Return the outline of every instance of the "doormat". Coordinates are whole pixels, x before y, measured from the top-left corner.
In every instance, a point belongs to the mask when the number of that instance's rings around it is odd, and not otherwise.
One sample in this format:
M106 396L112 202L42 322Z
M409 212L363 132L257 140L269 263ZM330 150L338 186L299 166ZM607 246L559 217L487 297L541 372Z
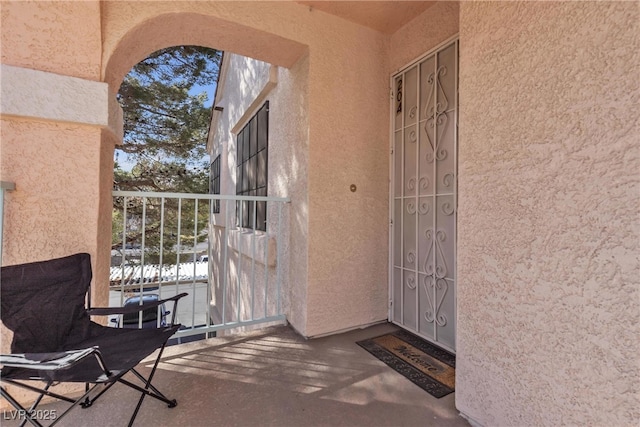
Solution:
M418 337L403 330L399 330L378 337L357 342L357 344L396 371L435 397L440 398L453 392L455 383L455 356L450 353L431 344Z

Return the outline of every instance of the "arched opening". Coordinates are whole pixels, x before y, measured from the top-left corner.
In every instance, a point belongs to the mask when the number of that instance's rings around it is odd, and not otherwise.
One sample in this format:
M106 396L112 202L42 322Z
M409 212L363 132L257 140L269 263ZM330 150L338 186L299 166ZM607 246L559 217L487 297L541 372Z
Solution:
M294 81L305 80L308 73L308 62L300 59L307 49L301 44L237 24L231 24L212 17L187 13L162 15L148 20L126 33L106 62L105 79L109 84L111 96L115 96L125 74L135 61L158 49L178 45L198 45L220 49L224 46L226 52L241 52L246 60L247 79L262 84L260 77L267 76L266 84L256 91L242 87L241 96L251 100L247 106L244 99L236 105L232 105L225 111L227 123L232 123L235 130L227 129L224 151L228 158L221 162L227 170L228 179L236 179L236 151L234 135L238 134L246 124L249 129L255 103L263 101L278 79L278 64L294 68L290 76L284 76L284 88L278 96L283 97L288 85ZM280 273L286 266L281 262L276 264L280 272L275 273L276 263L271 260L281 255L276 251L271 234L267 234L266 227L249 227L251 220L245 219L240 228L251 228L255 231L248 241L233 244L265 248L263 252L249 254L250 250L237 247L230 249L229 236L232 232L225 229L223 234L211 233L216 239L218 251L212 250L209 255L225 253L225 259L220 256L213 260L219 264L210 268L206 279L216 281L216 289L205 287L199 290L204 301L213 301L218 293L220 299L224 299L224 306L232 309L219 308L217 316L206 314L203 320L197 320L195 307L191 313L190 326L197 327L228 322L255 321L254 312L261 312L262 318L283 319L281 302L273 297L267 297L267 291L274 295L280 292L274 288L267 290L267 282L288 275ZM182 267L182 261L179 254L172 262L157 256L155 262L159 262L159 271L153 278L140 272L140 279L133 285L124 285L124 266L119 296L110 295L111 305L123 305L127 297L126 291L161 291L165 265L173 262L174 275L175 279L175 293L182 284L178 278ZM127 209L139 211L138 223L145 225L151 212L159 206L165 207L170 201L157 198L155 205L144 200L124 197L122 207L123 223L127 222ZM248 217L247 213L253 206L255 218L264 218L267 208L260 203L246 200L240 202L227 203L227 212L234 208L236 213L227 216L227 221L233 222L235 217ZM250 276L252 285L256 282L255 276L265 277L264 297L253 299L254 291L250 300L244 290L247 286L240 282ZM180 247L184 242L179 219L177 228L168 234L176 240L169 243L160 236L160 246ZM213 213L212 204L194 202L194 211L197 217L202 209L204 215ZM242 270L242 259L253 257L251 263L253 271L249 274ZM252 189L242 193L230 192L234 197L237 193L244 197L267 196ZM197 261L194 257L192 261L194 275L192 292L196 295L196 277ZM194 220L195 228L193 234L194 244L203 227ZM243 254L233 260L226 255L231 249ZM175 203L178 212L188 209L181 199ZM284 146L289 142L282 137L281 159L288 155ZM273 179L283 182L291 181L285 176L273 174ZM123 250L136 251L135 247L128 248L124 237L121 241ZM297 116L306 117L306 107L298 108ZM272 185L278 194L285 193L289 189ZM284 132L284 124L273 127L275 132ZM255 259L264 267L256 274ZM141 263L144 267L145 248L143 243ZM237 285L227 287L227 281L237 280ZM279 244L285 246L285 237L278 236L281 240ZM277 306L274 313L269 314L272 305ZM261 58L269 62L262 62L248 57ZM284 116L287 112L281 108L279 115ZM295 125L299 128L307 128L303 123ZM280 172L286 173L285 168L279 167ZM211 223L220 219L212 217ZM259 229L264 233L257 237ZM278 157L272 155L270 162ZM257 165L259 155L254 158ZM278 218L274 211L272 218Z
M123 110L123 142L115 151L109 302L112 307L135 305L142 299L161 299L185 292L195 301L177 314L182 327L209 324L206 318L207 306L201 307L208 299L207 263L200 262L208 252L208 223L212 200L158 197L166 193L187 193L206 194L209 190L209 161L206 147L212 109L223 53L215 49L193 46L175 46L158 50L134 66L124 79L117 94L118 101ZM129 327L138 326L138 317L143 318L142 327L166 324L171 307L161 306L158 310L152 309L143 316L113 316L109 323ZM135 197L121 196L121 192L135 192Z
M182 13L168 13L151 17L128 31L117 41L116 46L103 46L103 81L108 82L111 93L117 93L123 78L134 65L156 51L170 46L187 45L205 46L227 52L232 52L280 66L291 67L307 52L307 46L280 36L211 16L194 13L186 12Z
M175 4L169 3L132 3L104 2L102 6L103 80L108 83L110 92L115 94L123 77L133 64L153 51L170 45L193 44L208 46L212 43L219 49L267 62L291 71L288 81L278 72L277 89L293 87L283 109L270 102L269 132L280 132L283 154L288 157L288 164L275 166L268 177L281 176L269 189L284 188L292 198L290 206L291 232L289 247L291 262L288 278L297 285L289 293L289 322L305 336L315 336L385 318L387 313L386 238L388 194L381 190L387 187L387 121L388 37L367 28L336 19L293 2L194 2ZM370 293L362 310L349 310L350 300ZM357 184L358 192L348 191L351 184ZM328 316L337 309L341 316Z

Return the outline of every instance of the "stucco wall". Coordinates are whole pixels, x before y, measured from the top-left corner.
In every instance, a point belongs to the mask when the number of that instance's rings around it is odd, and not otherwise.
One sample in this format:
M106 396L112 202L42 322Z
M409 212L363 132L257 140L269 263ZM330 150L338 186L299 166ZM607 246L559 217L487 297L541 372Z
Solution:
M306 172L309 166L308 153L309 148L308 93L309 58L305 56L289 69L279 68L278 75L278 83L273 92L273 104L270 104L270 130L273 139L270 135L269 185L276 195L287 196L292 200L287 210L288 216L289 240L284 252L288 255L286 259L286 290L283 303L286 311L288 321L298 330L302 331L307 319L307 295L306 278L308 274L308 237L309 233L308 222L308 177Z
M458 345L456 375L456 403L459 410L484 425L637 425L639 417L638 385L639 323L638 210L640 203L638 129L639 88L638 83L639 21L638 2L549 2L495 3L461 3L460 24L459 212L458 221Z
M328 20L321 28L316 28L314 43L310 48L309 91L309 248L307 336L316 336L365 325L386 319L388 298L387 278L388 232L388 88L387 62L388 42L382 35L362 27L346 25L344 20ZM349 191L352 184L356 184L357 192Z
M307 191L305 178L307 137L307 90L308 62L304 58L291 69L276 67L261 61L226 52L215 104L225 109L214 116L209 142L211 158L221 154L221 194L235 195L237 158L236 135L265 102L269 100L268 196L291 197L292 203L283 206L283 223L278 225L278 204L269 204L267 214L270 254L268 286L269 315L275 314L277 268L280 268L282 305L287 318L295 328L304 329L306 312L306 281L291 281L301 277L306 278L307 236ZM226 215L228 202L221 201L220 212L212 218L212 263L215 310L222 311L222 290L223 276L227 274L229 287L225 305L227 321L234 320L238 300L236 292L239 262L238 253L239 241L245 241L245 247L251 248L250 235L240 234L235 230L227 230L230 234L226 242L223 229L228 226ZM242 260L244 285L247 290L250 285L248 272L255 266L257 306L256 316L261 316L263 311L262 293L265 285L265 277L262 246L266 241L262 233L258 233L256 241L258 255L256 264L252 264L248 250ZM251 309L251 300L244 298L240 310L245 320ZM275 263L276 249L281 255L280 263ZM230 208L231 216L236 208ZM227 267L222 266L227 258ZM290 218L296 218L295 224ZM293 256L295 265L291 261Z
M93 251L96 238L97 198L100 164L100 157L94 146L99 146L101 129L93 127L21 120L3 120L0 132L2 142L1 172L3 180L16 182L17 190L7 195L5 218L3 263L10 264L46 259L83 251Z
M2 23L0 56L2 63L22 67L93 80L100 80L101 47L100 30L100 1L61 1L51 2L35 1L31 2L17 1L1 1L0 8Z
M637 108L638 102L638 3L531 2L513 3L465 2L460 5L460 118L458 260L458 330L457 405L464 413L486 425L631 424L638 419L638 210L640 204ZM181 43L202 44L244 54L298 70L294 81L307 92L308 109L295 110L308 121L295 132L308 133L293 150L300 159L300 201L307 190L308 205L297 204L293 222L299 221L300 236L307 232L309 251L291 270L300 286L299 302L306 302L296 314L302 334L318 335L387 318L388 74L449 36L457 5L438 3L389 39L373 31L291 2L2 2L2 63L92 80L105 79L114 93L131 66L158 48ZM15 180L19 190L8 196L5 263L28 261L73 250L97 251L98 203L99 181L108 176L106 157L111 151L96 127L2 117L2 180Z
M2 77L2 99L0 111L2 115L2 180L15 182L17 190L9 195L6 206L4 254L3 263L8 264L46 259L84 250L95 255L98 211L97 200L100 164L100 127L107 126L106 85L99 82L101 60L100 13L99 2L1 2Z
M83 251L91 253L95 277L108 277L108 255L102 262L99 251L99 234L110 214L109 206L99 201L99 193L105 191L103 179L109 179L103 172L112 158L113 141L102 143L101 136L108 123L106 84L100 83L101 59L100 6L98 1L74 2L4 2L0 3L1 20L1 60L2 64L0 112L0 179L16 183L16 191L8 194L5 200L3 265L41 260ZM10 333L2 327L2 351L7 352L10 342ZM94 302L106 301L106 291L94 296ZM19 390L15 396L20 399L25 393Z
M100 175L113 144L113 138L108 138L112 146L101 144L101 131L109 126L107 84L99 82L101 68L100 2L1 2L2 69L0 110L3 125L1 143L2 161L1 180L15 182L17 189L7 197L3 264L9 264L40 260L80 251L91 252L95 268L99 263L98 274L106 274L100 262L96 261L99 230L98 219L109 215L111 209L99 205L96 198L100 191Z
M16 190L8 194L5 199L3 253L3 264L8 265L42 260L69 255L78 252L92 252L94 271L97 266L96 247L98 208L98 190L100 153L95 150L100 140L100 129L95 127L17 119L7 120L3 118L0 122L0 138L2 145L0 152L0 171L3 181L16 182ZM2 326L2 353L8 352L11 334ZM16 390L17 397L26 395L22 390Z
M389 73L393 74L408 64L446 40L456 35L459 29L459 3L455 1L448 1L444 2L438 2L390 36L389 63Z
M306 335L317 335L387 319L387 244L388 152L387 104L388 96L387 53L388 41L385 36L372 30L292 2L107 2L102 9L104 79L114 88L119 75L162 43L198 43L242 54L290 68L308 52L308 96L310 100L308 112L308 212L300 211L300 221L308 223L308 273L294 279L302 286L306 286L307 316L299 330ZM353 182L359 187L355 194L348 190Z
M149 2L120 1L102 3L102 24L105 34L102 49L104 79L116 91L123 78L132 66L153 52L164 47L186 44L205 46L264 60L277 65L290 67L303 55L307 48L305 44L297 42L295 38L281 36L283 26L276 31L272 31L274 18L279 17L282 22L294 10L283 4L272 4L268 2L187 2L159 1Z

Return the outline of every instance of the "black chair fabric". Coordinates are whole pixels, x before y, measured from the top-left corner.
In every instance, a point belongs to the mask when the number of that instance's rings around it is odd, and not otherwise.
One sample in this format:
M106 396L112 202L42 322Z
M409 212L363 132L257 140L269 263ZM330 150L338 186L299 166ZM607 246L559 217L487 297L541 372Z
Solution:
M92 277L90 256L86 252L52 260L2 267L0 274L0 314L3 324L14 332L11 348L12 354L26 354L27 359L38 361L61 352L97 348L108 371L108 376L96 357L86 357L69 367L51 370L43 370L5 366L1 370L1 379L19 385L15 380L27 380L38 379L48 382L78 382L95 384L121 382L132 387L130 382L119 379L129 370L141 378L134 368L142 360L158 349L162 349L170 337L180 328L179 324L166 327L147 329L122 329L104 326L92 321L86 306ZM175 406L175 400L171 401L152 387L155 392L148 391L152 373L144 389L134 386L137 390ZM95 309L109 314L115 309ZM169 299L176 302L186 293ZM86 400L89 406L96 398ZM153 371L159 360L162 350L156 360ZM137 310L144 310L147 306L140 306ZM3 396L10 396L3 388ZM123 311L130 311L135 308L128 307ZM137 413L136 407L131 423Z
M89 254L81 253L70 256L46 261L3 267L0 274L1 320L14 334L11 349L12 353L56 352L65 350L67 346L83 341L90 335L90 320L85 307L85 298L92 278Z

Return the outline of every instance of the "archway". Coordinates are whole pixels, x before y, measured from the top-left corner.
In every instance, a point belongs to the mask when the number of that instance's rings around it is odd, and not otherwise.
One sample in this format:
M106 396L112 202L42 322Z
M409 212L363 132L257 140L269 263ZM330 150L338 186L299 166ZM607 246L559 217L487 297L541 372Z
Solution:
M274 65L294 66L306 51L306 47L300 43L237 24L233 24L205 15L190 13L169 13L150 18L139 24L124 34L105 62L104 79L109 83L110 97L114 98L125 75L134 64L156 50L177 45L198 45L254 57ZM108 189L103 195L105 209L111 196ZM117 116L118 105L114 102L112 116ZM104 210L105 219L111 214ZM109 49L105 44L105 52Z

